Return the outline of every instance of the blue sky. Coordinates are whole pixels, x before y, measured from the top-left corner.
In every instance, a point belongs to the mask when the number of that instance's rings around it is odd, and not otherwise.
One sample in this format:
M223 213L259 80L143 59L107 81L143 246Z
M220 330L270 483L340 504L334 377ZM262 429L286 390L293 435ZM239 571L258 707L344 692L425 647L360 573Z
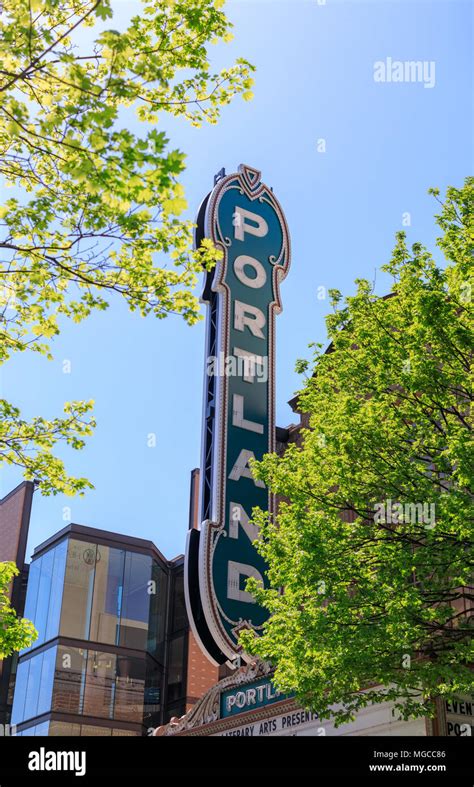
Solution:
M411 214L408 238L434 246L436 202L426 192L430 186L460 185L472 169L472 5L458 0L339 1L297 0L230 0L225 9L235 25L233 43L215 49L216 65L230 64L236 56L244 56L256 65L255 99L248 104L238 99L224 111L218 126L198 129L163 114L159 123L175 146L187 152L187 168L183 178L191 218L211 186L214 173L224 166L229 174L242 162L261 169L264 181L271 185L285 210L292 239L292 268L281 289L284 310L277 320L277 423L283 427L296 419L286 403L301 382L294 372L295 359L306 355L309 341L325 341L324 315L329 308L327 299L318 298L318 287L336 287L351 294L355 277L376 278L376 291L383 295L389 284L378 269L389 257L404 214ZM161 321L137 317L116 299L106 313L97 314L78 326L68 324L54 344L54 362L24 354L13 359L2 371L2 395L21 407L24 416L60 414L64 400L94 398L98 428L83 452L63 451L70 474L85 475L96 485L83 499L35 496L28 550L71 521L153 540L168 559L183 551L188 524L189 472L199 464L204 353L204 322L190 329L176 317ZM435 86L427 89L422 83L375 83L374 62L388 59L435 62ZM115 2L116 18L107 24L113 27L139 8L139 3ZM18 470L2 471L0 496L22 480ZM156 448L147 447L147 434L156 433ZM62 373L64 359L71 361L72 374ZM326 152L318 152L318 140L325 140Z

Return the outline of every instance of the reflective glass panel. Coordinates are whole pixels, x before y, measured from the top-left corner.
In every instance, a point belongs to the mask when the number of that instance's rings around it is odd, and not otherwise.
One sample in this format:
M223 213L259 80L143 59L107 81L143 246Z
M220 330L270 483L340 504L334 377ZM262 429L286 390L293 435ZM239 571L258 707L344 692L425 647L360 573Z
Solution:
M173 616L172 633L180 631L187 626L187 618L185 605L184 586L184 578L182 573L174 577L173 601L172 599L173 607Z
M24 719L24 710L26 694L28 682L30 664L30 660L19 662L17 669L16 681L14 695L12 713L12 724L20 724Z
M40 685L43 657L43 652L30 658L30 666L26 693L24 713L24 719L27 720L36 716L37 712L38 700Z
M92 641L114 644L118 644L120 616L122 604L125 551L98 545L97 552L96 574L95 578L90 637Z
M45 721L35 726L35 736L48 736L49 730L49 726L50 722L49 721Z
M144 710L143 723L147 728L158 726L160 722L163 670L151 657L147 656L146 663L146 677L144 701Z
M120 639L120 644L135 649L145 650L147 643L148 627L151 592L155 590L152 578L152 557L127 551L125 565L123 602L122 607Z
M61 625L60 630L62 635L75 638L84 639L89 639L90 618L96 558L96 544L69 539L63 601L61 613Z
M52 574L51 589L45 639L46 641L57 636L59 632L60 617L63 595L68 541L64 539L54 550L54 561Z
M168 689L167 702L172 702L183 696L185 692L184 685L184 636L181 636L171 641L170 645L168 675Z
M41 563L41 571L38 589L38 596L35 619L35 626L38 632L38 637L34 644L35 647L45 642L47 621L51 589L54 560L54 551L52 548L42 556Z
M56 666L52 704L53 710L65 713L78 714L82 713L87 657L87 651L79 648L62 645L57 648Z
M152 592L150 598L150 613L148 635L147 649L162 665L164 662L164 654L167 608L167 584L168 578L166 573L154 560L152 568L152 581L153 579Z
M43 657L39 689L37 711L37 715L48 712L51 708L51 701L55 671L56 653L57 647L52 647L43 652Z
M114 698L115 692L116 660L116 655L98 651L89 651L88 655L83 710L84 715L111 718L113 717Z
M145 685L145 659L143 658L124 656L118 656L117 661L117 672L115 694L115 701L114 718L124 720L142 722L143 716L144 693Z
M36 725L32 725L34 726L29 727L21 732L21 735L24 736L35 736L36 730Z

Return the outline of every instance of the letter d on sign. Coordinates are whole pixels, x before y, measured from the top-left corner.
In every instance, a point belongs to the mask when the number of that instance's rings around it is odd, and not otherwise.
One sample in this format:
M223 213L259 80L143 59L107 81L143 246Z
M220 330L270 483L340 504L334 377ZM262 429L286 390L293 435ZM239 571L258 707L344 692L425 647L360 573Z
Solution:
M228 573L227 592L228 598L247 603L255 603L253 596L245 590L241 588L241 577L249 578L253 577L260 581L263 586L263 578L260 573L255 567L233 561L229 561L228 566Z

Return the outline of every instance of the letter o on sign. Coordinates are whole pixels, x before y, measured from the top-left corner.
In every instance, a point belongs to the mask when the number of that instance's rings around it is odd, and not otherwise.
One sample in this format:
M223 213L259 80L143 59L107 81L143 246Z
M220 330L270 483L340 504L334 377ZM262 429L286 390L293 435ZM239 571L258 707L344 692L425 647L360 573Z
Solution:
M238 279L245 285L252 288L261 288L266 282L266 273L264 268L260 262L251 256L243 255L239 255L234 262L234 271ZM256 274L254 278L250 278L245 272L245 266L251 266Z
M246 696L244 692L241 691L236 694L235 703L238 708L242 708L245 706L246 700Z

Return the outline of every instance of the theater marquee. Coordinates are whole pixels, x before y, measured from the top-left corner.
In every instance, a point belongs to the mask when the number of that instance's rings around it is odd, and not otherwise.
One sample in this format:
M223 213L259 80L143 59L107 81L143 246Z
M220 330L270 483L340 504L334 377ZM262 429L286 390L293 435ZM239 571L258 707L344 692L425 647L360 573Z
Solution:
M288 230L282 210L271 189L263 184L258 170L241 164L237 174L221 177L199 210L196 243L204 237L211 238L224 257L207 277L203 300L208 304L200 504L200 530L190 530L185 564L187 609L194 633L207 655L216 663L222 663L240 653L239 633L244 627L260 633L268 615L245 589L247 579L252 576L267 586L265 562L252 544L259 535L251 520L253 506L272 510L271 497L262 482L252 477L250 461L274 450L275 421L274 416L275 392L274 365L275 335L275 315L281 311L279 284L286 276L290 262L290 246Z
M422 718L404 721L395 710L393 701L367 706L357 713L354 720L336 727L333 721L319 718L317 713L303 709L293 696L280 694L273 683L273 670L269 662L256 661L240 668L210 688L184 716L154 730L153 736L229 736L244 737L301 736L333 737L344 736L425 736L427 732L426 720Z

